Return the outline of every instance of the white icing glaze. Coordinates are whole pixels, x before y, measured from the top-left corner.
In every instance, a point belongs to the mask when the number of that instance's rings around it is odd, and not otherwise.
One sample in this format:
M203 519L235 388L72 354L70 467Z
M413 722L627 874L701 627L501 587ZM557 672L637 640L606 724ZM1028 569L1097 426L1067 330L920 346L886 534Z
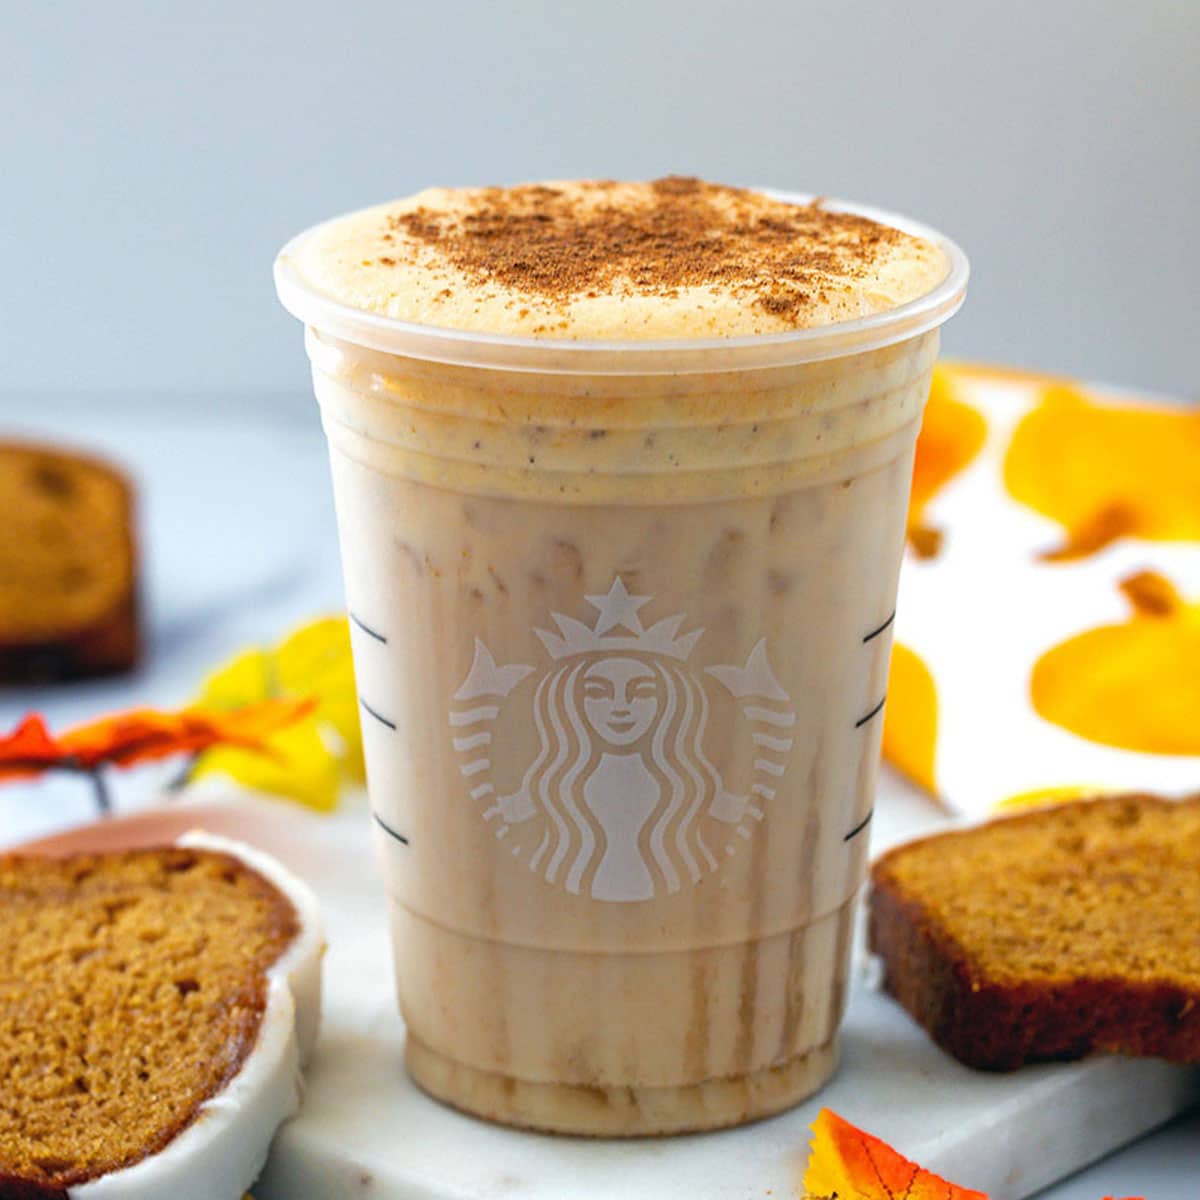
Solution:
M255 1046L226 1088L202 1105L194 1121L158 1153L130 1166L68 1189L69 1200L240 1200L261 1171L277 1128L298 1110L302 1093L300 1069L313 1050L319 1024L321 995L320 966L324 945L316 899L309 888L274 859L240 842L195 830L178 839L180 845L230 854L264 877L289 899L299 916L300 931L293 943L269 970L267 1003Z

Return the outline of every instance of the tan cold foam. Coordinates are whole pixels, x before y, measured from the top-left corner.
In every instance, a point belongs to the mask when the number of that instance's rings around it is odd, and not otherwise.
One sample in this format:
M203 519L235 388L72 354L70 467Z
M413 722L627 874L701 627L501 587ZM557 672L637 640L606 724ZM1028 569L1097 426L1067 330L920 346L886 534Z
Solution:
M432 189L330 222L301 240L291 265L309 288L355 309L426 326L545 339L693 339L765 334L828 325L887 311L931 292L948 273L947 257L934 243L862 216L774 198L763 193L674 177L650 182L560 181L507 188Z

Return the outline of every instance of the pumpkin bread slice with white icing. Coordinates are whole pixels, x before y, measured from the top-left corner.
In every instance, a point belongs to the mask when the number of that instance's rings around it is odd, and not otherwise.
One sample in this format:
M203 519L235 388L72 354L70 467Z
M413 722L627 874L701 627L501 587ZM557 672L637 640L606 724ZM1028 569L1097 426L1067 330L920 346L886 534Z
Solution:
M237 1200L261 1170L277 1127L299 1107L301 1065L313 1047L319 1017L322 940L315 900L308 888L270 857L232 841L194 832L170 847L54 858L0 855L0 1198L53 1200Z

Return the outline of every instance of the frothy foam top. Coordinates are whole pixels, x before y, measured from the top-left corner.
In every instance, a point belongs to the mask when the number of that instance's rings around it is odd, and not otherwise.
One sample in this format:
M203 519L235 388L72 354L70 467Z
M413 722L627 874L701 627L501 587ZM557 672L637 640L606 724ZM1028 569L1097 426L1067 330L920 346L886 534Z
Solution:
M773 333L831 324L885 311L926 294L944 278L948 264L943 252L930 242L866 217L829 210L819 201L798 205L755 192L676 176L649 182L576 181L474 189L432 189L334 221L302 240L294 267L310 287L354 308L426 326L553 339L654 339L725 337Z

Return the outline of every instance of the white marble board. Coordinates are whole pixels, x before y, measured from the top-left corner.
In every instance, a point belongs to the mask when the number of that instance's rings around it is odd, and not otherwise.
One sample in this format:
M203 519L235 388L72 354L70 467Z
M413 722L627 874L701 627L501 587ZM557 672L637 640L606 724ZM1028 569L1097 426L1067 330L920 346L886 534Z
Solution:
M509 1131L457 1113L425 1097L402 1070L403 1027L394 1006L382 893L361 801L331 820L305 817L272 824L273 849L319 888L329 932L325 1021L302 1113L281 1131L255 1195L260 1200L493 1200L667 1200L774 1200L797 1195L808 1145L808 1126L821 1105L828 1105L935 1171L1004 1200L1027 1196L1153 1127L1200 1098L1200 1073L1156 1062L1098 1058L1080 1064L1031 1068L1006 1076L969 1071L942 1053L891 999L870 987L867 970L859 969L844 1031L842 1068L819 1096L784 1115L734 1131L660 1140L589 1141ZM937 822L926 804L887 776L881 798L877 847Z

